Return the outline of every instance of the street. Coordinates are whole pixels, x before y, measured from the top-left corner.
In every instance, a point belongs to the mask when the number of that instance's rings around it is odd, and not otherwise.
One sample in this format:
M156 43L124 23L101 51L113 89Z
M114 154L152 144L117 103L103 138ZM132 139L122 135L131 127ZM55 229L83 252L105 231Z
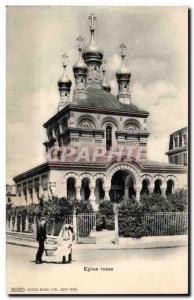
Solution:
M99 293L103 294L112 293L148 294L157 293L187 293L187 247L168 248L146 249L110 250L79 250L77 249L73 251L73 260L71 264L64 264L48 262L38 265L34 263L36 249L14 245L7 244L7 293L11 292L16 294L20 293L39 294L43 293L52 294L58 293L69 294Z

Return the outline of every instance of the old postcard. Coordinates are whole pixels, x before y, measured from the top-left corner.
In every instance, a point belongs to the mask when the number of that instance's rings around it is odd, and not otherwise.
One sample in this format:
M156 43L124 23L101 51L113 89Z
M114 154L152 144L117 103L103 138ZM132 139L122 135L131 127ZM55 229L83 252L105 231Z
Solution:
M6 47L7 145L6 210L7 294L63 294L90 295L127 294L135 295L162 294L189 294L188 257L188 60L188 7L138 7L28 6L8 6L6 18Z

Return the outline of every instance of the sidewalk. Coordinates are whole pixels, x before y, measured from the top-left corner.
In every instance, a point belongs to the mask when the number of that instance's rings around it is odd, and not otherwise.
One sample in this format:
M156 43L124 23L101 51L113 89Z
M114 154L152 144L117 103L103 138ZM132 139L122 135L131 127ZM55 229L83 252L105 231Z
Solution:
M101 250L116 250L133 249L148 249L155 248L170 247L174 247L187 246L188 244L188 236L186 235L178 235L176 236L163 236L147 237L143 237L140 239L124 238L120 238L119 241L119 245L116 245L110 242L105 243L107 242L92 244L75 244L74 242L73 248L75 249L86 250L90 249ZM38 247L38 243L33 239L33 235L31 233L31 240L14 239L12 236L11 239L8 235L6 241L9 245L10 244L18 245L27 247L36 248ZM55 239L52 237L47 237L50 239Z

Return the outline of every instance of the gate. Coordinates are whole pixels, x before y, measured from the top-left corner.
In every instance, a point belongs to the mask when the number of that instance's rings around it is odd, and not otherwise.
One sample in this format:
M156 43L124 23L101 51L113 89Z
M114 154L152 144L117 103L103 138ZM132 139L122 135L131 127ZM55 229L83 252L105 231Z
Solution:
M82 214L77 214L76 223L77 221L77 243L91 244L96 243L96 233L95 235L96 229L96 214L94 213L80 213Z

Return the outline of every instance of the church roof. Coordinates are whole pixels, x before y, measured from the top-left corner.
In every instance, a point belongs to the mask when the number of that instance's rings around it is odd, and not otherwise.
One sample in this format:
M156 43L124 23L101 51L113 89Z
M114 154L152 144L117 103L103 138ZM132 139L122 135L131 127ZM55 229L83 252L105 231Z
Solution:
M88 88L87 91L87 95L88 95L87 99L81 99L81 98L74 100L68 105L56 114L46 122L43 126L46 127L51 123L61 117L66 110L70 109L74 110L74 109L82 111L82 110L90 112L90 111L95 112L109 113L118 114L133 115L147 117L150 115L147 111L140 109L135 105L131 103L132 104L125 104L120 102L117 98L117 97L106 91L102 89L98 89Z
M106 164L99 162L100 163L94 162L87 162L87 164L82 162L70 162L55 161L51 162L46 162L26 171L17 175L13 179L16 183L20 181L21 180L25 180L33 176L39 175L50 170L67 170L70 168L71 170L75 169L84 170L87 168L87 170L97 171L106 171L109 167L114 165L116 161L112 161L106 165ZM166 173L171 172L172 174L187 173L187 167L182 165L178 165L160 162L148 160L144 161L130 161L125 163L128 164L133 164L140 169L141 172L145 172L158 173Z
M186 172L187 168L186 166L174 164L162 162L155 161L149 160L144 160L146 161L141 161L140 164L142 166L143 170L158 170L156 171L167 170L165 171L169 170L174 172L177 171L181 171Z
M143 110L138 108L136 105L132 104L125 104L120 102L117 98L117 97L108 92L107 92L102 89L98 89L88 88L87 91L88 98L86 99L79 99L73 100L72 105L82 106L90 108L96 108L97 111L100 108L111 110L114 109L118 111L124 111L130 113L141 113L149 115L149 113Z

